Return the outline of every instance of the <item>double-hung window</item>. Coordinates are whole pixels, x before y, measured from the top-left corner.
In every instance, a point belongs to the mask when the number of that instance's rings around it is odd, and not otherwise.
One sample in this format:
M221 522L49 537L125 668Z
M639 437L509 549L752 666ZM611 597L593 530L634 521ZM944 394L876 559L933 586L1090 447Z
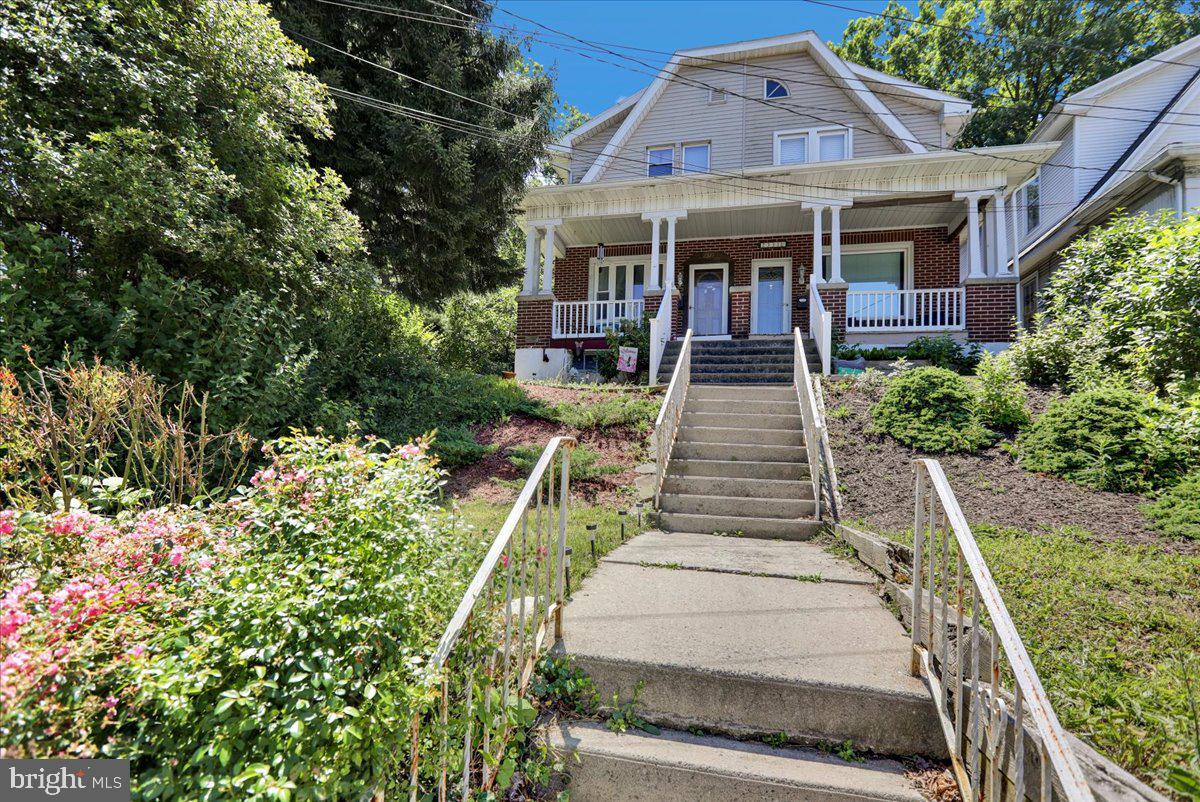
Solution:
M651 177L668 176L673 173L674 150L672 146L647 148L647 175Z
M850 130L845 128L822 128L776 132L774 136L774 164L784 165L821 161L835 161L851 158L851 137Z
M684 144L682 148L682 173L708 173L710 168L710 143L700 143Z
M1023 214L1019 219L1023 220L1022 234L1026 235L1037 229L1040 223L1040 169L1037 174L1017 191L1016 196L1019 208L1013 214L1019 214L1023 208Z

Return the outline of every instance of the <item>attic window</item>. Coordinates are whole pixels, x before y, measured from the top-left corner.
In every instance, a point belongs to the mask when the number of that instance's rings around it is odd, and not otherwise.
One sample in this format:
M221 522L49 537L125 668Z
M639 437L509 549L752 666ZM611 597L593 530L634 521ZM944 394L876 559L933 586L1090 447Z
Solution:
M787 86L783 82L770 78L764 78L764 99L780 99L789 97L790 94Z

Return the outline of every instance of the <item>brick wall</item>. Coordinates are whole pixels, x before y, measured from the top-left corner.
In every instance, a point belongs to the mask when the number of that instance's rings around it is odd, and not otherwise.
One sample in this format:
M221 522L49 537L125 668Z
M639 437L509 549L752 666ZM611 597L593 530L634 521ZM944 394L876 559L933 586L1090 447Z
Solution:
M738 291L730 293L730 314L729 323L730 333L735 337L749 336L751 321L751 309L750 305L751 295L749 291Z
M517 340L517 347L544 347L550 344L552 305L553 299L548 296L540 297L522 297L518 299Z
M675 313L675 337L683 334L686 316L688 267L693 264L723 262L731 265L730 286L748 286L751 282L751 260L786 257L792 259L793 321L799 322L794 302L807 295L807 287L812 268L812 234L794 234L681 241L676 244L676 286L679 292ZM947 230L943 227L841 233L845 245L912 241L914 250L914 281L917 288L956 286L959 282L959 252L957 241L947 242ZM589 265L596 252L595 246L568 247L565 257L555 259L554 294L559 301L586 300L588 296ZM606 259L631 256L645 256L649 271L650 247L648 243L605 246ZM525 325L518 321L518 346L523 332L532 337L538 324L531 322ZM748 316L743 330L732 328L741 312L733 310L731 297L731 330L735 333L749 332ZM765 241L786 243L782 248L762 249L759 244ZM549 337L549 311L544 319L545 339ZM749 295L745 299L745 315L749 314ZM822 241L828 246L830 238L826 231ZM659 246L665 252L665 242ZM660 260L665 265L665 253ZM653 311L648 303L646 311Z
M847 289L843 287L835 287L821 286L819 291L823 305L830 314L834 331L845 331Z
M999 283L967 284L966 291L967 329L970 340L984 342L1009 342L1014 340L1016 308L1016 287L1013 282Z

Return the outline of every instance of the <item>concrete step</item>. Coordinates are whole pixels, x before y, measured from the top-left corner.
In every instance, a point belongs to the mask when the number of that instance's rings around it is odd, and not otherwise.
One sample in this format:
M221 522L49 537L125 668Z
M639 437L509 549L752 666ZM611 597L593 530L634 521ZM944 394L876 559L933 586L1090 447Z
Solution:
M693 413L700 414L708 413L727 414L736 414L754 416L783 415L799 415L799 407L795 397L789 401L756 400L742 399L716 399L706 400L694 398L690 390L685 405L685 414Z
M641 684L635 709L645 720L676 729L700 728L709 732L749 738L780 732L799 744L852 741L856 750L885 755L945 756L946 748L931 699L923 683L908 674L912 643L899 623L866 585L627 564L606 559L566 608L564 647L595 682L602 699L628 701ZM805 575L805 551L823 552L815 543L780 544L795 548L797 576ZM743 542L733 538L730 549ZM621 558L621 548L609 556Z
M797 404L797 398L794 388L743 386L729 386L727 387L690 387L687 397L688 400L747 400L770 401L790 401Z
M683 457L677 453L673 453L667 469L669 475L684 478L696 477L717 478L723 480L744 479L810 481L809 465L805 462L752 461L736 461L725 459L700 459Z
M698 442L709 443L724 443L740 445L801 446L805 444L803 429L749 428L753 423L746 421L747 425L730 427L694 426L681 426L677 433L677 444Z
M692 412L686 404L682 418L682 425L686 427L711 427L724 428L749 427L761 429L803 431L803 418L794 406L791 414L785 414L754 412L745 412L738 410L724 410L712 412Z
M716 495L672 494L662 494L660 501L660 509L665 512L694 515L741 517L757 522L761 519L779 519L792 520L800 518L811 518L815 516L815 502L811 499L795 499Z
M772 748L760 743L740 742L725 738L667 731L655 736L636 731L617 734L594 722L563 722L547 734L554 751L574 754L568 762L571 802L626 802L753 799L775 802L849 802L854 799L887 802L922 802L922 796L904 776L904 766L893 760L877 759L861 763L850 763L809 748Z
M715 374L755 374L766 373L782 375L793 378L793 367L791 361L778 363L751 361L727 362L716 363L693 361L691 368L691 377L694 382L700 377Z
M769 352L753 353L731 352L719 352L700 354L693 353L692 358L693 368L698 364L741 364L745 363L774 364L789 367L793 364L793 352L787 352Z
M719 374L706 374L699 376L694 376L692 380L693 386L702 384L713 385L756 384L779 386L786 386L791 384L791 374L762 374L740 373L735 374L721 373Z
M650 530L632 539L605 557L602 561L639 565L673 565L690 570L703 570L759 576L766 575L787 578L802 576L807 578L820 577L822 581L871 586L875 585L875 576L856 562L842 559L808 543L792 541L725 537L709 534Z
M670 459L700 459L730 461L775 462L790 462L807 463L807 451L803 446L791 445L742 444L723 442L682 441L675 442Z
M756 478L736 478L668 475L664 479L662 493L697 495L720 495L732 497L780 499L813 499L813 486L811 481L797 481Z
M659 517L659 526L666 531L731 535L743 537L788 540L808 540L816 536L823 528L820 521L810 519L762 518L750 518L739 515L730 516L673 512L660 512Z

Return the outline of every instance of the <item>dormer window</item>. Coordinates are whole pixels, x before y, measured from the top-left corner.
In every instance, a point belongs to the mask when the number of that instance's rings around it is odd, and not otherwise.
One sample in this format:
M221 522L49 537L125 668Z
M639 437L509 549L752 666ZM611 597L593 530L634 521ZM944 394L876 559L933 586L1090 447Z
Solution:
M787 85L778 80L770 78L764 78L764 98L770 100L787 98L790 94Z

